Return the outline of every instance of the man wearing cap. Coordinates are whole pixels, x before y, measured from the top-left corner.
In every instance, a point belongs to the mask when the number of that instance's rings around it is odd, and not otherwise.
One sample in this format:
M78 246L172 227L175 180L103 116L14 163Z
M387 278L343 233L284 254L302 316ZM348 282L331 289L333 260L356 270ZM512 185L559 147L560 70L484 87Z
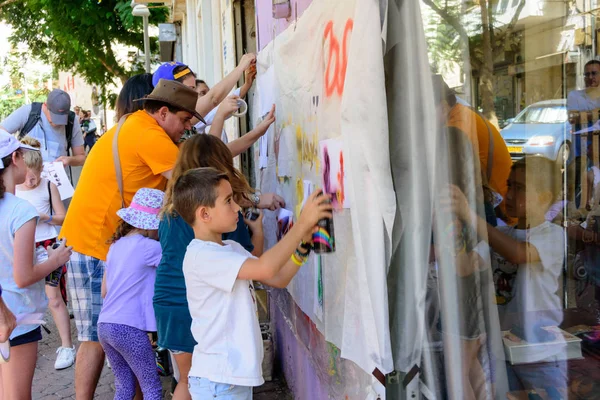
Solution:
M86 158L83 137L77 115L75 118L72 133L72 156L68 155L66 130L71 104L70 96L62 90L56 88L48 94L46 102L42 104L42 108L38 122L27 134L41 142L41 151L44 162L60 161L66 166L80 166L84 164ZM33 106L29 104L21 107L15 111L0 123L0 128L12 134L19 132L24 128L29 118Z
M194 90L178 82L161 79L149 96L139 100L144 102L144 109L129 115L120 128L115 141L116 132L120 124L112 128L97 141L92 152L88 156L63 225L60 236L66 238L74 250L69 267L68 282L80 344L77 356L75 371L75 386L77 399L92 399L104 363L104 352L98 340L97 329L98 316L102 306L101 285L106 257L109 247L108 241L115 232L119 219L117 211L130 203L134 195L140 188L165 189L178 155L177 144L186 129L191 129L191 118L203 119L195 110L198 95ZM117 167L119 163L122 180L122 196L118 182ZM116 153L120 163L114 162Z

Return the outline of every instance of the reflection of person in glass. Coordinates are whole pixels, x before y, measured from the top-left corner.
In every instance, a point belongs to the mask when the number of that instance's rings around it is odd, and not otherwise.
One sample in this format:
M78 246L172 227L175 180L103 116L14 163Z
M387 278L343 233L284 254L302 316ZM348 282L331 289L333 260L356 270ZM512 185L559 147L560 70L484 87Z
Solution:
M583 249L578 253L583 262L584 270L576 274L582 280L588 279L592 283L594 294L593 299L589 298L585 291L580 295L578 305L592 312L597 318L600 317L600 167L591 164L588 168L587 182L588 192L588 196L586 200L585 209L590 211L586 214L582 213L571 219L567 230L569 238L575 241L578 249ZM590 160L594 159L594 152L599 150L590 145L588 148L588 157Z
M585 64L584 71L584 79L585 89L581 90L574 90L570 92L567 97L567 109L569 112L576 111L589 111L600 108L600 61L596 60L590 60ZM580 172L581 168L581 135L579 131L584 127L578 125L573 128L573 153L575 157L574 161L571 165L569 183L573 191L580 186L581 180ZM588 142L587 147L591 147L591 135L588 135ZM579 201L584 202L586 198Z
M497 128L493 125L474 109L459 103L456 94L448 86L439 74L433 76L434 97L436 102L438 117L445 126L454 127L464 132L471 141L477 152L481 168L491 189L503 196L506 194L506 182L512 161L505 142ZM490 149L490 140L492 144Z
M567 99L567 110L585 111L589 111L600 107L600 93L597 88L600 84L600 61L596 60L591 60L585 64L584 71L584 77L585 89L581 90L574 90L569 93Z
M442 329L444 336L445 356L450 358L452 351L449 347L457 343L453 338L460 337L460 363L461 379L460 384L449 375L448 380L449 388L455 399L470 400L491 398L493 391L491 382L493 374L483 366L490 366L486 329L487 310L492 306L491 301L487 301L485 293L491 284L489 264L482 259L475 250L487 227L478 235L458 213L449 215L451 222L434 237L436 258L439 268L454 272L454 276L449 280L442 279L440 290L444 299L457 303L456 314L442 316ZM477 215L485 219L484 190L477 152L465 133L456 128L446 128L447 153L452 155L448 160L449 183L466 195L469 201L468 209L476 210ZM482 242L483 247L487 248L486 243ZM447 200L444 192L443 201ZM494 215L491 220L497 220Z
M508 181L508 190L506 198L506 210L509 216L518 219L518 225L494 228L487 223L488 241L493 250L492 264L495 274L500 269L505 274L513 274L512 296L504 296L504 304L498 305L502 329L511 329L511 334L529 343L555 342L551 345L541 346L527 357L527 364L511 366L509 370L511 390L529 389L544 387L566 387L566 363L560 360L564 358L565 346L563 338L548 331L544 327L561 325L563 314L559 294L564 256L563 232L561 227L545 220L545 214L560 192L560 175L554 162L540 156L527 156L513 165ZM487 224L469 208L465 197L458 188L453 187L450 193L454 211L466 222L476 225L480 232Z

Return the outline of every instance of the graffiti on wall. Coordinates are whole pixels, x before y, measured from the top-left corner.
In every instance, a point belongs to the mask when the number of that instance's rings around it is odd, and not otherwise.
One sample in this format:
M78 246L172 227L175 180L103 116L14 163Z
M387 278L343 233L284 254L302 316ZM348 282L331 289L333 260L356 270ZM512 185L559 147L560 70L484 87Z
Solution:
M382 229L371 235L370 224L362 231L356 222L354 207L358 207L357 196L367 196L356 189L363 186L365 172L360 164L362 155L352 145L364 132L348 125L348 115L365 115L364 120L375 126L373 110L385 109L385 101L374 95L367 79L358 79L357 70L368 74L374 58L353 57L358 47L356 39L365 26L355 11L355 0L314 0L300 19L283 33L275 37L257 56L257 103L276 102L276 122L263 155L268 158L256 172L256 179L262 193L273 192L284 197L287 209L297 218L307 197L314 188L322 188L332 195L335 208L334 215L336 252L317 257L312 254L306 267L300 269L287 288L294 301L308 319L296 325L301 342L311 344L309 335L305 338L306 326L314 326L333 346L314 353L320 359L318 373L336 386L336 398L344 398L347 386L357 382L348 380L342 358L351 360L367 372L361 376L370 382L373 366L384 358L372 343L387 343L386 331L364 326L360 321L371 320L383 309L383 291L374 293L365 280L365 262L359 265L354 242L358 234L378 238ZM278 218L276 213L265 212L265 243L267 248L274 245L291 219ZM366 103L357 100L357 96L377 99ZM376 33L369 43L380 42L380 36ZM252 121L260 117L260 113L252 110ZM362 307L369 303L378 304L373 307ZM385 269L383 262L375 268ZM375 278L385 280L384 273Z
M338 38L334 32L334 22L330 21L326 24L323 35L324 49L328 48L326 58L326 65L324 78L325 88L325 95L329 97L335 94L340 97L343 93L348 59L348 44L350 35L353 29L353 21L350 17L345 24L341 44Z

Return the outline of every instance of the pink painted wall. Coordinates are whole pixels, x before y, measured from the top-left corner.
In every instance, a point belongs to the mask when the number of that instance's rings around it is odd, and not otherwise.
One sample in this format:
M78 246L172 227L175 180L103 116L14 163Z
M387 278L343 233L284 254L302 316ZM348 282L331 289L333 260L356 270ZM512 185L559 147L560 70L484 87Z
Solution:
M287 383L295 398L299 400L359 400L367 398L370 384L370 376L352 362L341 358L340 350L332 344L326 341L324 336L317 329L314 323L298 307L287 290L270 289L270 315L272 328L274 332L274 346L277 365L283 372Z
M291 0L291 17L287 19L273 19L272 14L272 0L255 0L255 8L258 30L257 47L260 52L272 39L287 28L296 18L301 16L304 11L312 2L312 0Z

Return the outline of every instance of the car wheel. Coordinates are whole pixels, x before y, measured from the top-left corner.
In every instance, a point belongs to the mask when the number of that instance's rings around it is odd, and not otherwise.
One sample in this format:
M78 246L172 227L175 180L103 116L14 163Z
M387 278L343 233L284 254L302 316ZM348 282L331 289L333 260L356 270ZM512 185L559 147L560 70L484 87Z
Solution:
M565 142L560 147L557 153L556 163L561 167L564 167L568 161L570 157L570 146L569 144Z

